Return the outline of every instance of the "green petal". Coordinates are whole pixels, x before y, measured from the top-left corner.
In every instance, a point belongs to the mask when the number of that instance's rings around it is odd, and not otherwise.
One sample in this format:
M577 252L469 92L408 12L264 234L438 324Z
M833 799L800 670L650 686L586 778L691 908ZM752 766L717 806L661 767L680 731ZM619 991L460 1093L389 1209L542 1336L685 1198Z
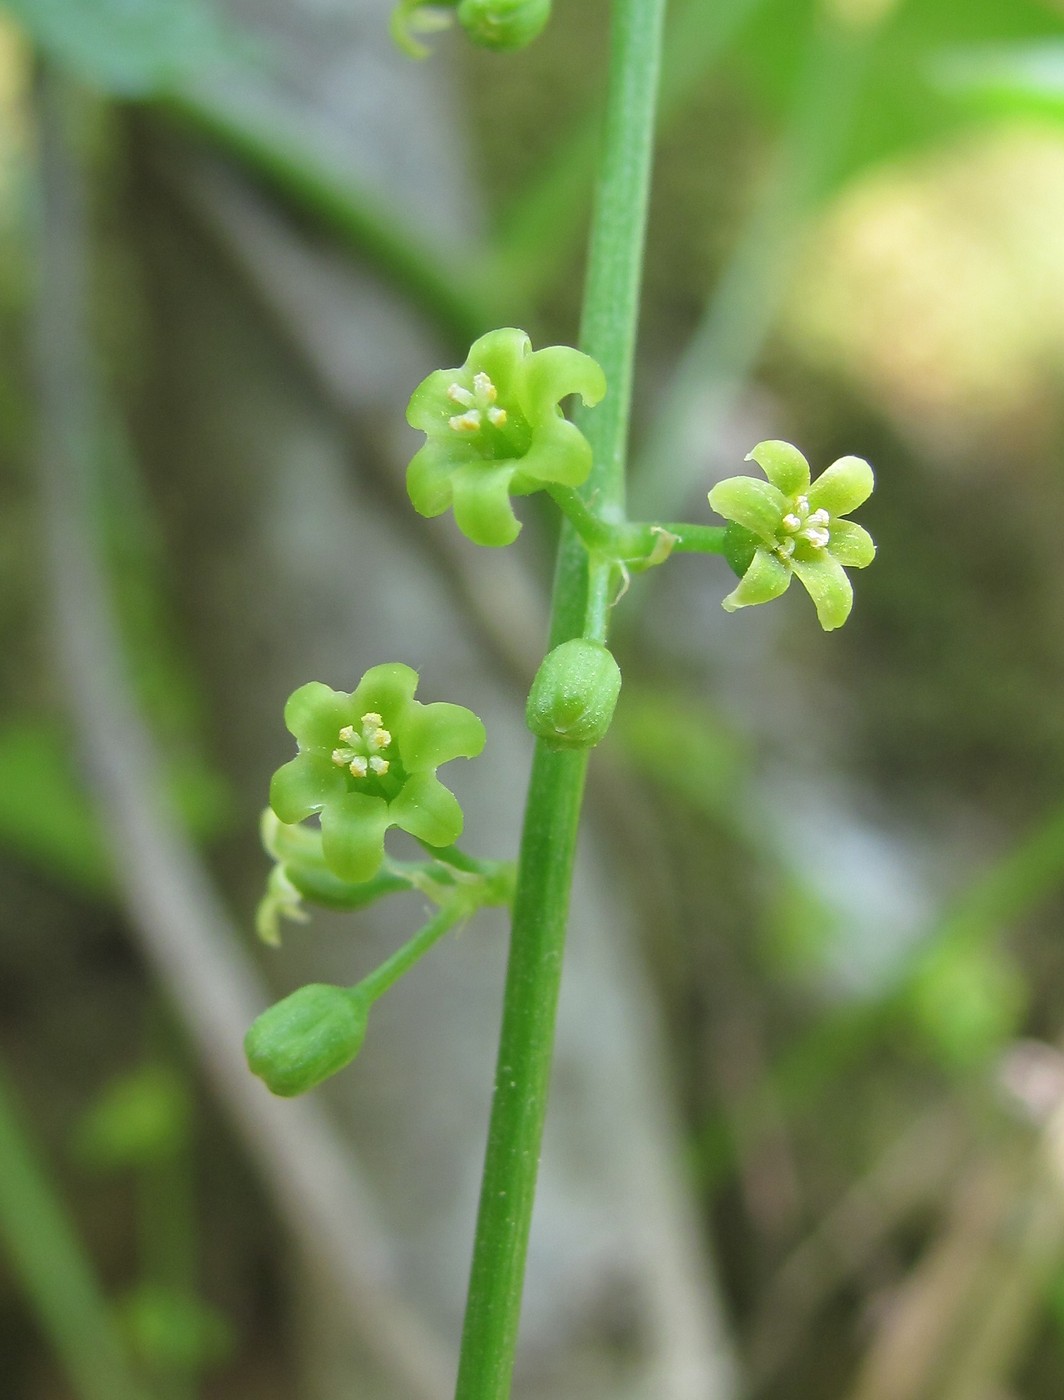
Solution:
M794 496L808 490L810 482L810 468L804 455L792 444L779 440L767 440L756 445L747 456L746 460L756 462L765 473L770 482L786 496Z
M433 774L421 773L410 777L389 807L389 821L430 845L440 847L452 844L460 837L463 825L462 811L456 797Z
M459 757L472 758L482 751L486 738L483 722L471 710L456 704L439 702L425 705L414 703L405 717L401 737L401 750L403 766L410 774L434 771L438 765Z
M721 602L725 610L734 611L744 607L768 602L784 593L790 584L791 570L773 554L763 549L758 549L749 568L734 591Z
M351 698L355 723L367 712L381 713L385 726L401 731L418 683L418 673L403 663L385 663L373 667L365 672ZM395 737L402 747L402 733L397 731Z
M284 716L286 726L295 737L301 749L325 749L331 751L336 745L340 728L351 722L351 694L336 691L320 682L310 682L296 689L286 702Z
M341 878L352 883L360 883L370 879L379 871L384 855L384 839L387 828L392 824L388 804L382 797L351 793L327 805L322 812L321 820L324 858L329 869Z
M460 531L475 543L493 547L509 544L516 538L521 528L510 503L509 490L516 468L515 462L508 461L495 467L481 462L462 467L452 474L453 500L455 519Z
M568 346L551 346L534 352L522 365L518 383L518 398L525 416L533 426L553 413L560 400L574 393L580 395L585 404L593 406L603 398L607 387L604 373L599 364L589 356Z
M321 811L328 803L340 797L347 788L342 770L324 755L303 752L275 772L271 780L269 796L270 805L280 821L290 824L298 823L315 812Z
M519 367L531 353L531 343L526 333L518 328L502 328L487 333L474 342L467 358L465 368L471 385L473 375L479 372L486 373L494 385L502 402L516 393L519 375Z
M834 630L845 622L851 610L853 599L852 587L840 563L824 550L815 560L794 559L793 570L814 601L821 626L826 631Z
M449 428L449 418L462 411L448 396L448 389L455 383L465 386L470 378L463 368L436 370L426 377L413 392L407 410L407 421L412 427L431 435L454 435Z
M424 517L433 517L441 514L450 507L452 499L451 473L466 460L460 452L456 452L449 443L431 438L413 457L407 469L406 486L408 495L416 511Z
M536 428L529 451L516 462L518 474L511 489L525 494L545 483L556 483L574 487L582 485L590 473L592 464L592 451L587 439L573 424L555 415L553 421Z
M774 485L750 477L733 477L718 483L709 494L709 503L718 514L747 528L767 544L773 544L782 518L789 508L789 501Z
M870 564L875 557L876 549L873 539L863 527L848 520L838 520L831 522L829 529L830 540L828 550L841 566L863 568Z
M874 485L874 476L870 465L863 459L853 456L847 456L839 459L825 470L807 492L811 510L826 509L831 516L846 515L858 507L871 495Z

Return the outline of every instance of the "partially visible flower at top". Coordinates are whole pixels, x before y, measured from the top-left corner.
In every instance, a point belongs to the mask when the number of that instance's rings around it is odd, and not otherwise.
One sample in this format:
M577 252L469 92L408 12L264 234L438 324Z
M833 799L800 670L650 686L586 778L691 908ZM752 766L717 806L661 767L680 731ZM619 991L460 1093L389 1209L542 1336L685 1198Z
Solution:
M808 462L797 448L783 441L769 440L756 445L746 458L759 464L769 480L738 476L721 481L708 495L711 507L730 522L725 535L725 554L741 581L722 603L728 611L769 601L785 592L795 574L813 599L821 626L828 631L841 626L848 616L853 602L852 587L844 569L866 567L875 557L875 544L866 529L844 518L869 498L875 482L868 462L854 456L839 458L812 484Z
M525 47L541 33L550 19L552 0L399 0L390 19L393 40L411 57L424 58L430 52L417 36L449 27L455 17L473 44L495 51L513 51Z
M437 516L452 507L458 528L475 543L491 546L511 544L521 529L510 502L510 496L529 494L554 484L576 487L585 482L592 465L591 447L581 432L563 417L558 401L577 392L588 406L599 402L606 390L605 376L596 361L571 347L555 346L533 351L528 336L516 328L492 330L474 343L463 367L432 372L415 390L407 411L408 422L428 437L409 465L406 488L416 510L425 517Z
M551 13L551 0L460 0L457 13L459 22L473 42L479 46L498 51L513 51L523 48L539 35L549 21Z
M457 798L435 777L436 766L458 757L476 757L485 745L484 723L469 709L450 703L422 704L412 699L419 680L416 671L398 662L371 667L352 693L338 692L319 682L308 682L293 693L285 706L285 723L298 742L299 754L275 772L270 787L270 804L280 821L293 825L316 813L321 813L322 853L327 867L345 881L360 882L372 879L383 863L385 832L394 825L436 848L451 845L460 836L464 819Z

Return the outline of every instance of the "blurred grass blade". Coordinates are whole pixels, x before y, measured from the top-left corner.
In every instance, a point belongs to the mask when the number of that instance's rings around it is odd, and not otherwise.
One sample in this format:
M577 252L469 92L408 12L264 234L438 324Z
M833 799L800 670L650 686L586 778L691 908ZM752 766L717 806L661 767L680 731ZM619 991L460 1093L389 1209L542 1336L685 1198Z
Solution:
M812 33L804 72L795 90L790 118L783 134L772 181L761 203L753 210L700 323L683 354L634 467L632 489L633 513L666 516L682 512L693 474L702 468L702 454L691 454L687 445L696 428L701 438L712 440L737 390L753 368L775 320L790 266L811 209L823 194L847 138L867 62L871 37L832 21L818 21Z
M79 782L71 737L59 723L23 718L0 727L0 844L44 871L99 896L109 894L112 887L111 863L89 798Z
M74 1393L82 1400L146 1400L145 1394L134 1380L112 1325L110 1312L87 1258L51 1182L17 1120L9 1092L0 1073L0 1234L17 1276L30 1299L44 1331L61 1360Z
M598 149L600 100L594 101L534 178L528 182L501 217L491 276L497 285L511 289L521 300L531 301L543 287L550 284L559 267L570 257L590 205L596 156ZM720 0L708 6L704 0L689 0L669 22L665 41L658 123L660 129L683 108L744 19L763 0Z

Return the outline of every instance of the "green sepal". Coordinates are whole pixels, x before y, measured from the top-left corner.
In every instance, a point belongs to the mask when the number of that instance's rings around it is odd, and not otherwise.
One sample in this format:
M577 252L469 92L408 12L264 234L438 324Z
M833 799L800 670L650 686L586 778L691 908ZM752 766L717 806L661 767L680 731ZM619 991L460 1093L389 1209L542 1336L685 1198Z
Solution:
M401 0L393 9L390 20L390 31L393 41L410 57L423 60L431 51L415 36L439 31L449 27L453 22L453 15L446 12L453 9L458 0L431 0L431 4L423 0Z
M358 988L346 988L325 984L308 984L261 1013L247 1033L243 1044L250 1069L277 1096L290 1097L306 1092L353 1061L365 1039L370 1001Z
M736 576L741 578L749 568L759 547L759 539L754 533L742 526L730 521L725 528L723 554Z

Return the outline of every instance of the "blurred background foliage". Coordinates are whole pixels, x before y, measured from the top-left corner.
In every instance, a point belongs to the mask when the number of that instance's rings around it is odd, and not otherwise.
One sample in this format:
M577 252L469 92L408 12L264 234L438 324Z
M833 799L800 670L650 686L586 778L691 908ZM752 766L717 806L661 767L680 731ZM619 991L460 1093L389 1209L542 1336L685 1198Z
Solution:
M635 587L616 612L626 690L602 768L645 937L646 973L666 1009L688 1176L719 1270L742 1379L736 1394L806 1400L1056 1400L1064 1387L1064 1059L1060 1059L1064 861L1064 453L1064 6L1050 0L676 0L672 8L639 367L633 496L640 510L704 519L705 491L761 436L795 439L817 467L850 450L873 461L880 485L865 518L880 547L844 634L821 637L803 597L727 620L718 604L729 585L714 563L683 558ZM40 74L61 73L82 92L93 248L91 335L104 408L87 531L104 563L136 706L149 719L171 804L251 923L259 785L226 758L211 647L185 631L198 577L169 543L184 530L180 478L151 464L157 379L166 366L141 216L146 166L207 148L240 168L332 257L369 269L459 359L466 340L496 322L525 325L537 343L575 340L607 8L564 2L539 43L504 60L443 37L431 62L447 68L481 217L468 246L442 245L371 180L361 188L289 111L262 102L244 79L276 58L240 10L197 0L4 0L0 18L0 1044L17 1102L0 1099L0 1212L9 1249L0 1277L0 1389L14 1397L268 1397L288 1390L282 1251L263 1238L264 1207L220 1111L204 1094L180 1022L131 941L70 688L54 665L35 458L34 315L41 288ZM523 536L547 586L549 529ZM377 452L393 477L403 466L382 429Z

